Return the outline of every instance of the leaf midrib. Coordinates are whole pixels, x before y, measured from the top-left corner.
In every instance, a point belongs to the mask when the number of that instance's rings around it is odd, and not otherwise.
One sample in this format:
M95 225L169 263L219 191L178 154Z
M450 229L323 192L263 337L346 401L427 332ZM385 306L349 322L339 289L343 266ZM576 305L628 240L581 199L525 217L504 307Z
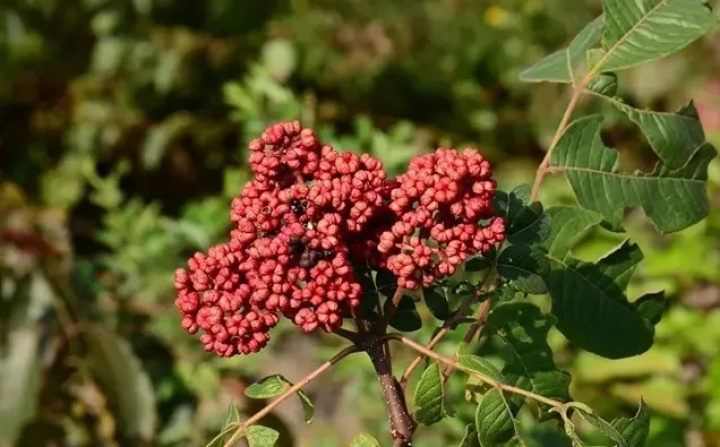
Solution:
M619 47L622 44L628 39L630 35L636 31L655 11L667 5L669 0L661 0L656 6L651 9L634 25L611 47L607 51L597 64L590 71L580 84L584 86L599 72L602 67L612 55Z

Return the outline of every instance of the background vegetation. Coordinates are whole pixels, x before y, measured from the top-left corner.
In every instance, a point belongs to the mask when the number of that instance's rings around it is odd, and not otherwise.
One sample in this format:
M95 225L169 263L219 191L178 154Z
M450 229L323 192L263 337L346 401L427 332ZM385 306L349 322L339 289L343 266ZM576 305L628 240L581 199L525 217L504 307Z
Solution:
M278 372L295 381L337 350L335 339L276 330L272 347L251 358L218 359L204 353L196 340L182 332L173 303L172 273L195 251L218 241L228 225L228 204L247 178L245 143L271 122L299 118L341 148L373 153L395 173L414 155L438 146L477 146L493 161L502 188L530 180L567 101L557 86L520 84L518 71L562 45L601 10L598 0L264 0L5 0L0 7L0 446L64 446L113 445L202 446L220 429L230 402L237 401L243 415L263 404L245 399L242 390L259 377ZM707 221L661 240L643 216L629 215L627 227L647 257L631 285L631 296L666 289L668 306L652 349L641 356L613 362L576 350L554 329L550 337L559 367L573 373L573 395L608 417L633 413L641 394L653 411L651 447L720 447L720 211L716 206ZM317 408L314 422L305 425L299 399L282 405L267 424L281 431L282 446L342 446L363 429L384 438L387 426L383 399L368 359L354 356L307 389ZM673 111L693 96L711 142L720 145L720 34L716 32L678 55L622 75L620 95L631 105ZM656 161L635 127L607 105L588 103L614 117L604 137L607 144L619 150L626 168L646 168ZM470 414L439 423L418 436L418 447L456 445ZM599 229L585 236L576 256L594 260L622 241ZM574 200L562 177L547 181L542 199L557 203ZM711 163L711 201L720 203L720 161ZM532 431L533 446L562 446L565 441L546 437L540 425ZM464 398L462 381L449 381L450 400ZM458 340L448 337L438 351L451 355ZM433 332L430 324L412 336L425 343ZM496 347L486 342L482 353L492 360Z

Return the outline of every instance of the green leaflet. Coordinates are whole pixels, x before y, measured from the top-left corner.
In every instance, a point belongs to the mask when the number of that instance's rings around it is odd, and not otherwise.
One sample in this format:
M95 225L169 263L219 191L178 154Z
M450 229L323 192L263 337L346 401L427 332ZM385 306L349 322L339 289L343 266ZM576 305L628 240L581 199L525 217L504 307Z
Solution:
M708 164L717 153L711 145L705 144L698 149L681 169L673 170L660 162L651 174L635 175L619 171L618 153L605 147L600 136L602 116L594 115L574 121L565 131L551 157L550 165L554 170L565 172L580 204L585 208L599 212L613 227L620 228L625 208L640 205L658 229L665 233L679 231L700 221L707 215L709 208L706 186Z
M520 387L546 397L560 401L570 401L569 388L570 378L569 374L558 370L553 359L553 353L547 342L548 332L555 323L555 319L550 315L543 314L536 305L526 302L517 302L498 306L488 315L488 330L498 336L509 348L505 351L506 364L502 371L502 375L505 379L515 383Z
M577 77L576 72L584 60L586 51L598 41L602 30L603 22L602 15L591 22L577 34L568 47L551 54L520 73L520 80L526 82L544 82L567 83L574 83Z
M476 412L475 419L476 428L478 432L478 439L481 447L512 447L525 445L521 438L515 419L522 404L523 400L516 395L506 397L499 389L493 388L484 394Z
M555 258L564 259L576 237L589 228L602 222L602 216L596 212L577 207L565 206L555 206L549 208L546 213L550 217L551 229L543 243L548 255Z
M617 447L644 447L649 434L650 416L647 405L641 400L637 413L633 418L622 418L616 419L609 423L594 413L591 409L579 404L568 404L573 408L586 420L600 431L604 435L616 443Z
M557 327L571 342L586 350L608 358L621 358L636 355L644 352L652 345L654 332L651 322L645 319L627 300L624 294L629 280L637 265L643 258L642 251L635 245L625 242L622 246L595 264L583 262L568 256L563 259L551 258L552 269L546 280L553 304L553 314L558 318Z
M450 311L445 289L439 286L434 286L436 287L423 288L423 296L430 312L436 318L443 321L450 318Z
M537 294L543 294L547 292L545 284L542 277L546 274L549 269L549 264L545 255L541 251L525 245L513 245L503 250L498 258L497 265L497 270L500 275L508 281L508 284L516 290L524 293Z
M432 362L423 373L416 387L413 399L413 405L415 408L414 416L416 421L421 424L427 425L431 425L445 418L447 414L444 404L444 383L441 365L437 362Z
M264 378L252 384L245 389L245 395L253 399L265 399L278 396L294 385L282 375L275 374ZM315 409L313 404L309 397L302 389L297 392L303 407L306 422L309 423L313 421Z
M259 425L253 425L248 428L246 435L250 447L274 447L279 437L279 433L276 431L267 427Z
M699 0L604 0L603 4L605 24L601 39L602 47L605 52L599 63L601 71L614 71L638 65L675 53L705 34L718 23L718 19Z

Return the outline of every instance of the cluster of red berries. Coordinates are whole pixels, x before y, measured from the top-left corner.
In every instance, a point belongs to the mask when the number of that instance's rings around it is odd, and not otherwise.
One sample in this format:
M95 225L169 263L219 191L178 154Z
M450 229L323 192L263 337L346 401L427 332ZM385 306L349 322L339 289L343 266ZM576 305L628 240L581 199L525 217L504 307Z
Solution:
M452 273L463 260L503 239L504 227L501 219L493 219L487 226L479 226L478 220L491 218L490 200L495 188L488 163L475 151L458 152L446 150L414 159L407 174L389 181L380 161L370 156L338 151L318 141L312 130L303 128L297 121L275 124L249 144L251 169L256 176L231 203L230 219L235 223L228 243L211 248L207 254L197 253L188 261L188 268L176 270L175 284L178 294L175 304L183 315L182 328L193 334L202 329L201 341L206 349L224 356L257 352L268 343L270 329L284 316L308 333L320 328L328 332L335 331L360 303L361 287L354 274L353 263L367 264L374 268L386 268L396 274L400 286L412 289Z
M415 290L421 285L428 286L438 279L454 274L457 267L470 256L479 252L486 252L495 244L504 240L505 234L504 219L493 216L491 201L497 184L492 180L490 165L475 149L465 149L462 153L452 149L439 149L434 153L415 158L411 161L408 171L397 178L397 184L391 193L390 209L398 216L391 229L380 236L379 250L387 259L387 268L398 277L398 286ZM481 219L488 222L484 225L480 224Z

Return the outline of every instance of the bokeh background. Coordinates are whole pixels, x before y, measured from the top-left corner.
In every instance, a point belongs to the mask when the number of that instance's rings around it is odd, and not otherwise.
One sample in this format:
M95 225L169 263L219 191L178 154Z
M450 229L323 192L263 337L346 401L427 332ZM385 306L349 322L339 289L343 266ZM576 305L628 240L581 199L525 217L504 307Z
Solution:
M566 42L602 9L596 0L5 0L0 5L0 446L202 446L218 432L231 402L236 401L246 416L263 405L243 398L243 389L258 378L278 372L295 381L331 356L343 343L326 335L304 336L286 326L274 331L272 346L256 356L220 360L204 353L196 339L182 332L173 303L172 273L195 251L222 240L229 226L228 205L248 178L245 143L274 121L298 118L340 149L368 152L382 159L391 173L398 173L412 156L439 146L476 146L490 158L504 189L530 181L568 101L567 88L518 83L519 71ZM611 362L576 350L554 331L550 339L560 367L573 373L573 395L608 417L633 414L641 395L653 409L651 447L720 447L720 210L715 205L708 220L680 233L661 237L637 211L628 214L627 227L647 255L630 288L632 298L648 291L667 290L668 309L657 329L656 345L643 356ZM281 431L281 446L344 447L360 430L374 433L385 446L388 440L384 403L367 357L351 357L307 388L318 409L312 425L304 424L300 402L293 398L264 422ZM632 105L672 111L694 97L710 140L720 145L720 33L716 31L680 54L622 74L620 94ZM605 140L620 151L625 168L649 170L655 160L636 128L611 108L588 100L580 112L600 111L607 116ZM457 445L473 408L464 404L463 380L457 375L450 381L449 396L459 417L418 431L417 447ZM623 238L598 230L584 236L575 254L595 260ZM566 446L567 442L528 420L528 446L541 447ZM550 178L541 194L547 203L573 202L563 178ZM710 166L712 204L720 203L720 161ZM428 313L425 327L411 336L426 342L437 324ZM440 346L441 353L452 354L458 335ZM400 367L409 362L409 352L395 352ZM495 347L487 343L482 352L492 360Z

